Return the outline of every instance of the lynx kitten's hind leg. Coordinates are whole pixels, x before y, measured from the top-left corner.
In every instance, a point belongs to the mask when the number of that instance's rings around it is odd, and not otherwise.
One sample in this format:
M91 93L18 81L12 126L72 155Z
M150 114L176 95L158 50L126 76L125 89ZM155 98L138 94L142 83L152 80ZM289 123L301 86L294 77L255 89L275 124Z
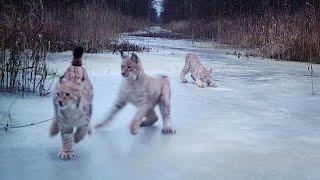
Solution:
M62 144L62 148L59 154L59 157L64 160L72 159L74 158L73 143L73 137L72 132L73 134L73 128L65 128L61 129Z
M163 120L163 126L162 133L165 134L175 134L176 132L176 130L172 128L171 115L170 97L170 87L168 79L164 79L164 83L161 96L160 98L159 107Z
M59 132L59 128L58 121L55 119L54 119L51 125L49 132L49 136L54 137L52 136L56 136Z
M137 111L132 121L131 120L130 129L132 135L136 135L138 132L140 128L141 123L142 123L144 118L142 117L145 117L150 108L151 107L145 106L140 106L142 107L138 107Z
M81 141L87 134L91 133L90 127L87 125L86 126L80 127L78 127L74 135L74 142L77 143Z
M143 127L150 126L157 122L158 118L154 110L155 109L150 109L146 115L145 120L143 120L143 121L140 125L140 127Z
M160 102L159 107L162 115L163 121L163 126L162 133L165 134L175 134L176 132L172 127L172 125L170 115L170 104L167 104L169 103L162 101L164 102Z

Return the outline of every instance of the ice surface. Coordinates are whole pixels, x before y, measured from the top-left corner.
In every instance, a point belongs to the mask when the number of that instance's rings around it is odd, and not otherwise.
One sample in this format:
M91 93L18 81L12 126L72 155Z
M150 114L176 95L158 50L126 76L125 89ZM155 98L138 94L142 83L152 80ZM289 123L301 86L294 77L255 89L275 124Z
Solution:
M85 179L146 179L254 179L320 179L320 122L319 95L311 96L311 79L308 75L308 64L257 59L240 59L226 54L225 50L214 49L215 43L195 42L180 40L174 41L165 39L125 36L121 38L153 48L152 52L139 54L146 72L151 75L166 74L171 78L172 94L172 118L178 134L171 136L161 135L162 124L160 120L155 126L141 129L137 136L132 136L129 132L128 126L135 110L132 106L125 107L108 128L97 132L76 146L76 159L72 161L60 161L57 156L61 141L59 136L52 139L48 137L49 122L25 128L0 131L0 180L17 179ZM85 54L85 62L94 86L94 110L92 123L96 124L104 117L114 101L121 78L119 70L120 62L119 55L107 54ZM16 99L16 96L1 95L0 113L4 115L12 101L16 100L11 111L14 124L28 123L51 118L53 114L52 97L43 98L31 95L23 99ZM199 88L188 78L189 84L179 84L179 75L184 63L185 54L191 51L197 52L205 65L213 67L218 88ZM70 62L71 52L50 55L50 67L62 73ZM314 77L315 84L319 86L319 77ZM319 72L319 66L314 65L315 73Z

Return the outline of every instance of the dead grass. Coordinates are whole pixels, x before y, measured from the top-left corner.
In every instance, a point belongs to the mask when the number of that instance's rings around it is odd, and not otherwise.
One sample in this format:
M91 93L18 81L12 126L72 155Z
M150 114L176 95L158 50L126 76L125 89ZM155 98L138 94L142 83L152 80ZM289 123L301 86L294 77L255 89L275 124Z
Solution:
M199 38L210 39L214 40L220 43L234 45L238 47L247 48L259 49L260 53L267 57L286 60L320 63L320 17L319 12L311 8L303 12L292 14L284 12L275 12L269 11L262 17L221 18L211 21L199 20L195 20L176 22L172 22L167 25L167 28L175 32L180 32L186 34L195 39Z
M100 1L95 2L97 3L91 3L84 7L78 8L77 7L72 11L71 18L56 18L56 13L48 13L45 19L45 26L44 37L52 42L51 51L63 51L72 49L74 46L79 45L84 47L87 52L97 52L108 49L111 43L118 38L119 33L135 31L147 26L148 24L147 20L137 19L130 16L125 16L117 11L109 9Z
M101 0L97 0L83 7L68 7L67 11L55 10L49 11L44 7L41 0L27 0L23 1L0 1L0 92L8 92L12 93L21 92L38 92L42 97L50 92L50 86L47 82L54 72L48 72L47 59L46 57L48 52L60 52L68 50L72 50L76 46L83 46L87 52L93 53L105 50L113 51L116 46L114 42L119 33L134 31L146 26L148 21L122 15L117 11L109 9L105 6ZM130 44L126 44L125 48L132 48L137 49L141 48ZM67 14L63 13L70 12Z

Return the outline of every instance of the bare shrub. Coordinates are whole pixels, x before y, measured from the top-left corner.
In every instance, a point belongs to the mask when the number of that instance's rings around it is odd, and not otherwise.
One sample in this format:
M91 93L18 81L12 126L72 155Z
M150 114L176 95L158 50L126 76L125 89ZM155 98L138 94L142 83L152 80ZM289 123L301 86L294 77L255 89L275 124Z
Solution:
M1 51L0 71L0 91L14 93L19 91L26 92L40 92L40 95L45 95L46 91L44 85L48 75L48 70L46 58L47 51L46 42L41 35L40 32L43 28L43 19L44 15L42 1L37 1L24 1L18 8L14 2L10 1L4 4L1 4L1 16L2 18L0 22L1 44L0 53Z
M42 96L48 94L50 87L46 87L46 81L56 74L53 72L48 72L48 68L46 56L48 52L60 52L68 50L72 50L75 46L83 46L87 52L93 53L105 50L113 51L115 46L114 41L120 32L128 32L137 30L147 25L147 20L144 20L124 15L118 11L109 9L104 0L95 0L90 3L78 4L73 2L57 1L49 1L54 4L65 3L69 3L69 6L63 7L64 9L52 7L44 7L43 0L21 0L17 1L5 0L0 2L0 92L8 92L12 93L21 92L38 92ZM141 49L141 48L127 43L126 48Z
M61 12L52 10L48 12L45 21L45 30L44 35L46 39L50 40L51 44L51 50L59 52L67 50L72 50L72 47L80 45L84 47L87 52L93 53L108 49L110 44L117 38L119 33L135 31L143 27L147 26L147 21L145 20L134 18L130 16L125 16L119 12L111 9L101 0L96 0L83 6L76 5L75 7L71 7L67 14L60 14Z

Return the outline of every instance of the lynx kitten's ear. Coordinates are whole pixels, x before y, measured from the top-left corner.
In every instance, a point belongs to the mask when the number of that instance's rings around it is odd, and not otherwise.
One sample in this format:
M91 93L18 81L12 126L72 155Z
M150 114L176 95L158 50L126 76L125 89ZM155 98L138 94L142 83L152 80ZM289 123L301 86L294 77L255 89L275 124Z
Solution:
M132 53L131 58L131 60L135 62L136 63L138 63L139 59L137 55L134 53Z
M66 80L64 76L61 76L59 82L61 83L66 82Z
M212 75L213 72L213 69L211 68L210 67L209 71Z

